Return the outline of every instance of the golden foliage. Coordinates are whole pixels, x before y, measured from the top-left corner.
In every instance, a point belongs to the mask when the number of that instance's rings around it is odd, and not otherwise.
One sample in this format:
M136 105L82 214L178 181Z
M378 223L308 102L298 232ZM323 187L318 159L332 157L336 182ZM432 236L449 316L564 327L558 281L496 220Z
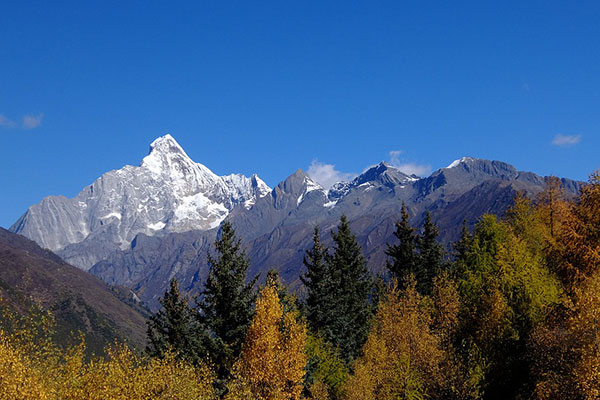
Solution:
M354 365L354 373L347 381L345 398L355 400L386 399L416 399L429 398L436 393L445 392L448 381L446 374L442 367L447 356L442 343L442 336L435 333L431 328L433 320L430 300L416 292L414 279L402 293L395 283L379 307L374 325L363 349L363 354ZM454 301L445 297L444 290L436 289L442 304L454 309ZM453 316L443 323L448 327L452 325Z
M21 400L38 399L42 400L49 399L41 376L37 370L31 366L29 361L22 351L13 347L9 341L5 333L0 331L0 400Z
M535 390L535 394L538 399L569 399L573 398L594 399L600 398L600 274L596 274L585 281L575 290L575 301L568 313L569 317L563 322L552 321L537 328L532 337L535 364L534 369L538 378Z
M300 398L307 359L305 354L306 328L304 323L298 321L297 311L290 311L285 314L275 285L267 285L261 292L256 304L255 316L247 333L240 360L234 365L232 381L228 387L229 391L225 399L289 400Z
M59 398L67 400L107 400L178 399L200 399L205 400L216 399L212 386L213 376L206 366L194 367L182 361L178 361L173 354L168 354L162 359L155 358L148 360L142 360L135 356L126 346L116 346L108 350L108 358L95 360L86 365L78 363L81 359L76 355L70 364L71 368L65 368L65 381L61 382Z
M577 200L571 207L562 227L556 244L561 273L569 289L573 288L587 277L600 270L600 173L597 171L590 176L588 184L584 185Z
M108 358L85 361L83 344L72 347L61 355L55 346L47 347L49 358L40 357L44 348L33 341L25 344L23 331L11 336L0 332L0 399L105 400L147 400L154 399L185 400L189 399L210 400L216 399L212 385L214 377L211 371L205 366L196 367L177 360L173 354L168 354L162 359L143 360L134 354L125 346L116 346L108 351Z
M553 317L536 327L531 339L532 358L534 362L533 369L536 379L534 394L537 399L569 399L573 398L592 399L600 398L600 174L597 172L591 175L589 183L582 188L579 197L570 207L557 231L557 240L550 252L550 260L557 267L569 295Z
M354 372L348 379L345 386L344 398L349 400L428 399L474 399L479 398L480 377L475 370L462 364L453 343L459 324L460 297L456 285L445 272L435 279L432 298L418 294L414 280L409 281L407 288L403 291L399 290L397 283L393 282L385 297L379 305L375 320L361 356L354 364Z
M316 380L311 386L310 388L310 392L312 400L329 400L330 398L329 393L329 389L328 385L321 381L320 380Z

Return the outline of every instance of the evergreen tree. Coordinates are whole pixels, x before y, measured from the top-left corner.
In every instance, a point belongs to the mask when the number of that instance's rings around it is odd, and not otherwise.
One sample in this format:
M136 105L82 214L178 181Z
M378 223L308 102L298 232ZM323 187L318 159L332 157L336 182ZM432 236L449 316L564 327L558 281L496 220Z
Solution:
M235 232L230 222L225 222L222 227L221 234L214 244L219 255L216 259L209 254L208 259L210 270L202 296L197 307L197 320L209 331L211 338L211 359L215 366L219 379L225 379L229 374L232 364L239 355L246 332L252 320L255 297L253 287L258 277L254 278L250 283L246 283L246 276L249 262L241 246L240 240L236 238Z
M167 351L172 351L177 352L178 356L192 362L197 362L200 358L201 349L197 323L195 321L192 310L189 306L187 301L180 293L177 281L173 278L171 279L169 287L162 298L159 301L163 308L151 316L147 324L147 335L149 343L146 350L149 355L162 358Z
M410 217L405 204L403 203L401 211L401 220L396 222L396 229L394 234L398 240L398 244L388 245L386 253L391 259L387 261L386 266L391 273L392 277L396 278L401 285L405 284L411 274L415 274L417 261L416 250L416 236L415 229L409 223Z
M417 237L417 242L418 258L415 276L417 281L417 290L422 294L431 294L433 286L433 279L444 266L444 256L445 252L443 247L437 240L439 233L437 226L432 222L430 213L427 212L422 234Z
M321 242L319 229L317 225L314 230L313 237L313 249L307 250L303 262L308 271L300 278L307 289L307 295L305 309L307 320L311 328L316 332L320 330L328 324L330 311L332 283L332 278L326 261L327 255L327 251Z
M465 261L472 242L472 235L467 225L466 220L463 219L461 228L461 232L460 239L456 242L452 244L453 251L452 255L455 261L460 262Z
M333 346L338 348L343 359L349 363L358 356L368 334L371 309L369 302L369 297L372 287L372 280L367 268L366 261L356 237L351 231L346 217L342 215L337 232L333 231L331 233L335 245L333 255L328 258L328 267L330 271L332 281L330 290L329 313L326 317L327 321L322 331L326 338Z

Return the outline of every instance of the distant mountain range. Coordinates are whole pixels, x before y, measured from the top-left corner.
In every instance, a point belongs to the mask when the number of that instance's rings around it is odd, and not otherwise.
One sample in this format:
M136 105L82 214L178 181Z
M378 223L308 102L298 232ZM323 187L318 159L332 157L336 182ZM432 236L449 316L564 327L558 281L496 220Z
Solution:
M201 164L193 162L170 134L155 140L139 167L129 166L106 173L71 200L61 196L51 196L32 206L10 229L55 252L68 262L100 277L110 284L131 288L150 307L155 308L171 277L176 277L185 289L193 292L200 288L208 271L206 257L224 220L230 220L247 248L253 274L273 268L279 270L285 283L296 285L301 272L304 250L310 247L312 231L316 224L322 228L325 244L330 242L329 232L344 214L348 217L373 270L380 271L384 263L386 244L392 241L394 228L402 203L406 203L415 225L421 224L425 212L429 211L440 229L442 242L447 243L456 238L463 218L472 226L483 213L503 214L519 190L532 196L544 189L546 178L529 172L522 172L503 162L464 157L424 178L406 174L400 170L383 162L369 169L350 182L339 182L327 191L300 169L271 190L257 175L246 177L242 175L217 176ZM562 183L567 192L576 194L584 183L562 178Z

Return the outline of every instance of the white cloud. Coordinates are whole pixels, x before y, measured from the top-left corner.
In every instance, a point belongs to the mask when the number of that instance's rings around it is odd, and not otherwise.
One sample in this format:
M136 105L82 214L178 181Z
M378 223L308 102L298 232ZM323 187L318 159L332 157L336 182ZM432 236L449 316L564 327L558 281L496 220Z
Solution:
M569 147L577 144L581 141L582 137L582 135L567 135L557 134L554 138L552 142L553 145L561 147Z
M16 125L14 121L11 120L2 114L0 114L0 127L9 128L11 128L15 126Z
M406 174L411 175L413 174L420 177L424 177L429 175L433 168L429 165L422 165L414 163L405 163L395 166L399 169Z
M404 152L400 150L394 150L389 152L389 164L395 166L401 164L400 157L400 155Z
M342 172L335 169L335 165L322 163L316 160L313 160L307 171L310 178L318 183L326 189L329 189L335 182L348 181L357 176L353 173Z
M423 164L418 164L410 162L402 162L400 155L404 152L400 150L394 150L389 152L389 164L399 169L406 174L411 175L413 174L422 177L427 176L431 173L432 169L431 165Z
M43 114L38 114L36 115L30 114L24 116L22 121L22 125L24 129L33 129L38 127L42 124Z

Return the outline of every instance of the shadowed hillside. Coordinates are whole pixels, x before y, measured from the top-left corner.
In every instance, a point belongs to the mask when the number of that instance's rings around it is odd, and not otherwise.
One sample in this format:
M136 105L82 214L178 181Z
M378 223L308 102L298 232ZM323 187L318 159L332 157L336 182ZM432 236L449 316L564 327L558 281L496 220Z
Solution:
M20 313L24 313L35 303L39 303L55 315L57 342L64 344L70 342L71 334L80 331L84 334L87 345L90 352L101 353L106 345L116 340L128 343L136 348L143 348L145 341L145 318L141 313L119 299L119 292L111 289L99 279L66 263L50 251L41 249L34 241L0 228L0 295L9 306Z

